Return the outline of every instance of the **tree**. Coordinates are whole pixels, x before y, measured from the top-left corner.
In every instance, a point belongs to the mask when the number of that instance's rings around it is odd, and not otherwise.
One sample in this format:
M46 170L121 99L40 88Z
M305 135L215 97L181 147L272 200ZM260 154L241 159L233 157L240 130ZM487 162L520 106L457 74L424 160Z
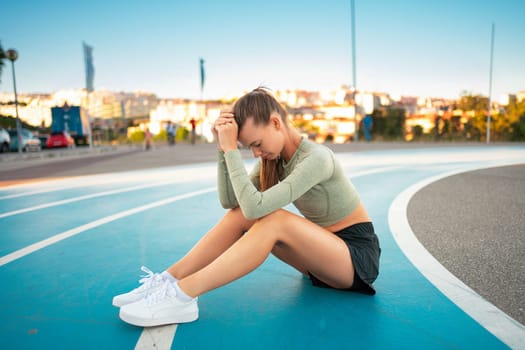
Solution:
M414 141L418 141L422 138L424 130L422 126L420 125L414 125L412 128L413 139Z
M509 105L506 110L506 111L510 125L509 129L510 139L513 141L525 141L525 99L518 102L515 98L510 101Z
M469 120L465 125L465 131L467 139L479 141L483 140L486 134L488 101L488 97L477 95L468 94L464 93L461 97L457 104L457 108L461 109L465 113L469 116Z
M405 116L406 112L403 108L388 107L388 108L379 110L375 110L372 114L373 122L373 135L380 137L384 140L403 140L404 138Z
M4 59L6 59L5 53L2 47L1 42L0 43L0 83L1 81L2 73L4 65Z
M457 108L458 108L464 111L474 111L476 115L483 115L487 111L488 103L488 97L486 97L481 95L463 94L457 104Z
M388 108L385 118L386 123L385 124L384 134L385 139L394 140L400 140L404 139L404 135L405 115L406 113L404 109L398 108Z

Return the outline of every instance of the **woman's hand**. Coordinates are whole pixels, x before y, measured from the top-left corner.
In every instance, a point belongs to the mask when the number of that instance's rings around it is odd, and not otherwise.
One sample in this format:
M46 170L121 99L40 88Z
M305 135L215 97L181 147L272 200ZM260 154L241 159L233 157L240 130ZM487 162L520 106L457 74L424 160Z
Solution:
M238 127L231 109L221 111L220 115L215 122L212 129L214 136L217 140L217 145L219 150L226 152L230 150L237 149L237 145Z

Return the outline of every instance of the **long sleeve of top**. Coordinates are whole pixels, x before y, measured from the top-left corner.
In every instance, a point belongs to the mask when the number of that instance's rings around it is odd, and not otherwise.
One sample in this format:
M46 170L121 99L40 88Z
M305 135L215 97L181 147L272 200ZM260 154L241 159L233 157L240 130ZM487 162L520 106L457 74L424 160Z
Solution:
M334 155L328 148L303 139L297 150L288 163L281 162L279 166L280 182L263 192L259 191L258 180L258 166L248 175L239 150L233 150L223 154L219 153L218 180L219 197L222 205L226 208L240 207L245 217L249 219L256 219L264 216L291 203L293 203L305 217L322 226L327 226L338 222L356 208L359 202L359 197L353 186L345 175Z
M217 180L218 184L218 190L219 200L224 209L229 209L234 208L238 206L237 200L233 191L232 185L228 174L228 170L226 166L224 156L224 152L220 151L218 153Z
M233 189L225 159L224 152L220 151L218 153L218 160L217 175L219 200L223 208L228 209L235 208L239 206L238 202ZM259 188L259 175L260 163L257 163L253 169L250 173L250 178L253 184L257 188Z

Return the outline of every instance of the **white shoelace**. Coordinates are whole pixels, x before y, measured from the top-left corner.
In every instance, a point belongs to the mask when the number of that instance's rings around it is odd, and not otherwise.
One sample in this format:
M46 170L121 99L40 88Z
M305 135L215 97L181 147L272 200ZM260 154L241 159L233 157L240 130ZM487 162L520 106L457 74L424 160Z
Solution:
M163 278L160 274L152 272L151 270L144 266L143 267L142 265L141 270L147 274L145 275L141 275L142 278L139 281L140 284L141 282L141 286L137 288L137 291L142 291L149 288L153 285L159 283L163 282Z
M159 303L165 300L166 298L175 297L177 293L175 289L170 281L165 280L161 288L159 289L153 293L145 297L145 301L147 306L151 306Z

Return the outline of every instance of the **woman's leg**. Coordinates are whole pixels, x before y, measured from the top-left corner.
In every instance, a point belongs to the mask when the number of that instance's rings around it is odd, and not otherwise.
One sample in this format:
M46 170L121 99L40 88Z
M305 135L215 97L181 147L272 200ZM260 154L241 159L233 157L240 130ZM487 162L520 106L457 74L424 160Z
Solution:
M213 261L233 244L252 226L255 221L246 220L239 207L231 210L209 231L201 239L184 257L167 269L170 274L179 279L181 279L201 269Z
M284 210L279 210L259 220L238 240L208 265L179 281L180 288L192 297L197 296L235 280L247 274L263 263L272 250L281 258L304 273L309 272L322 281L336 288L349 288L353 282L354 270L349 251L345 243L339 237L304 218Z

